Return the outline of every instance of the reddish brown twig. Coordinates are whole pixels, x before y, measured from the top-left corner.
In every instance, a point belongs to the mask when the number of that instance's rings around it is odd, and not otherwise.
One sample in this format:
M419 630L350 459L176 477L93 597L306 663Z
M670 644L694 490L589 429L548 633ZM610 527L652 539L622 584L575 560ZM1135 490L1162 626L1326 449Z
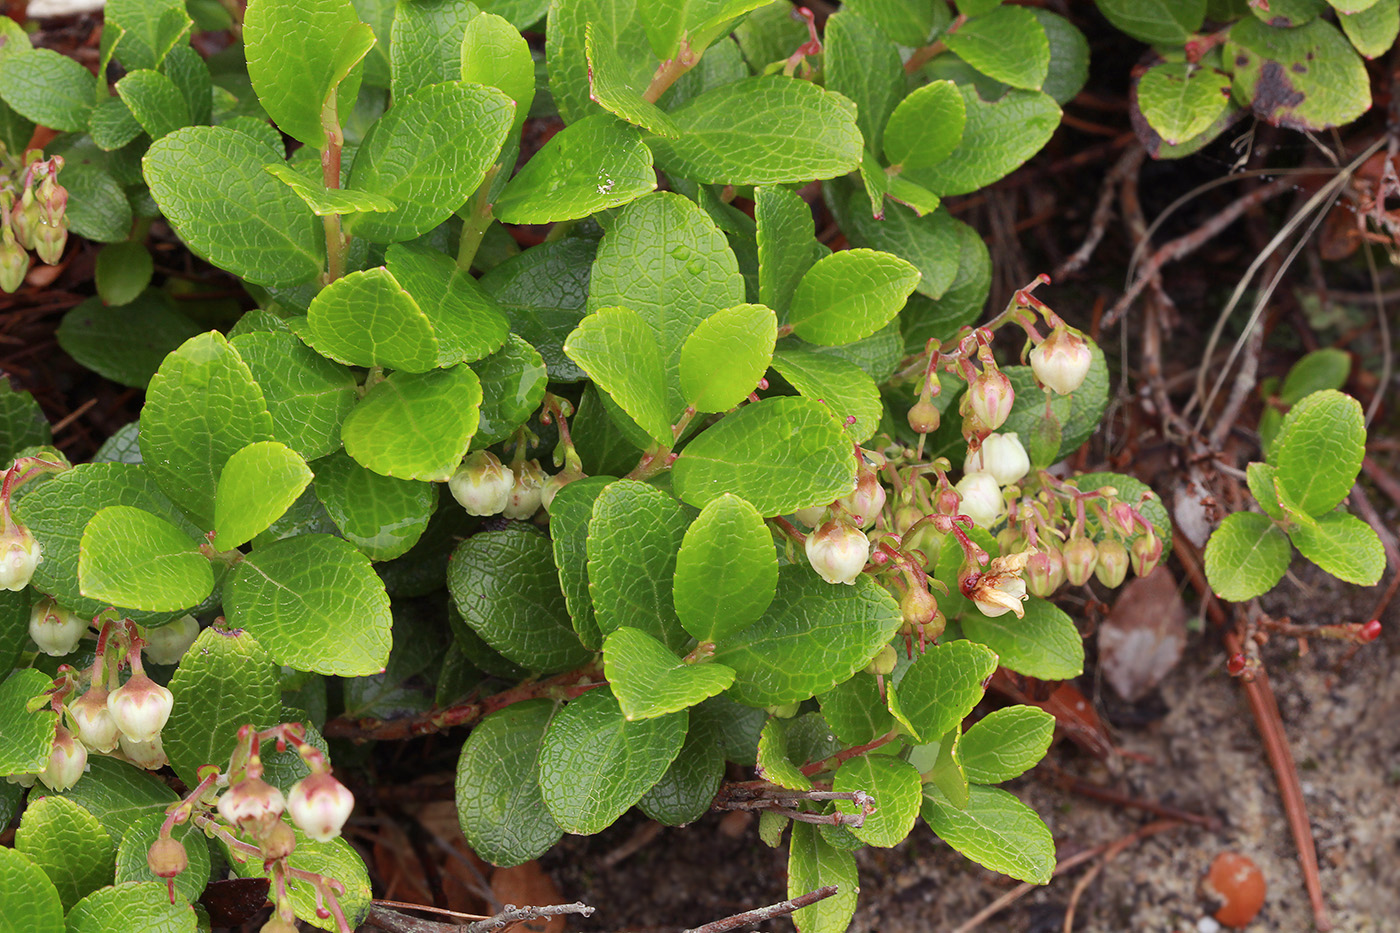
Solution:
M1214 817L1184 810L1155 801L1140 798L1056 771L1047 771L1044 776L1050 782L1064 790L1121 807L1140 810L1166 819L1200 826L1211 831L1219 831L1221 827L1220 821ZM1040 768L1035 773L1040 777Z
M1108 864L1128 847L1154 834L1179 827L1181 823L1175 820L1161 820L1144 825L1134 832L1110 844L1105 850L1102 858L1091 867L1076 883L1072 891L1065 914L1063 929L1065 933L1072 933L1074 918L1079 900L1087 887Z
M748 911L708 923L700 927L688 929L682 933L725 933L743 926L787 915L839 893L837 885L829 885L780 903Z

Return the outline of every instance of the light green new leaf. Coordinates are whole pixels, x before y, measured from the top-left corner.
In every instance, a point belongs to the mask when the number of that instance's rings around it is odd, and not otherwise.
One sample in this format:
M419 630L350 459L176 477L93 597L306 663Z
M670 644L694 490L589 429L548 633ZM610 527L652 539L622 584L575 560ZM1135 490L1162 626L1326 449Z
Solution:
M413 299L428 320L438 343L438 366L444 366L477 360L501 348L509 331L507 319L495 301L482 291L468 271L459 269L454 261L444 253L421 244L392 244L385 253L388 270Z
M52 686L52 678L33 668L25 668L10 673L0 685L0 769L6 774L38 773L45 767L53 746L57 714L47 707L29 712L27 703Z
M624 626L611 632L605 640L603 650L604 671L610 686L627 720L650 719L686 709L726 690L734 680L735 671L718 663L686 663L659 641L639 629Z
M82 595L102 602L150 611L174 611L198 605L214 590L214 575L208 559L200 552L199 543L167 520L140 509L121 505L101 509L88 524L81 540L78 573Z
M667 409L667 385L662 360L650 327L637 312L625 307L613 307L598 310L584 318L564 343L564 352L641 427L657 442L668 446L674 438Z
M351 273L336 280L316 294L309 307L303 337L321 354L344 364L369 367L377 366L414 373L428 372L439 365L439 344L431 322L418 304L385 266Z
M766 186L755 189L754 197L757 247L759 266L759 291L761 303L772 308L785 319L797 283L813 264L830 251L814 237L814 223L811 207L791 189L778 186Z
M488 12L472 18L467 24L461 43L461 80L498 88L515 102L515 110L512 131L517 134L528 114L535 95L535 67L528 44L518 30L502 16Z
M878 427L883 408L878 389L873 379L855 364L836 356L803 350L783 350L773 354L772 367L804 396L827 406L858 443L869 439Z
M1301 554L1326 571L1344 581L1364 586L1372 586L1378 582L1386 564L1384 549L1375 531L1361 519L1344 512L1336 512L1318 516L1313 522L1300 524L1289 531L1290 538Z
M1038 707L1018 705L993 711L971 727L962 737L960 750L961 758L968 780L980 784L993 784L1016 778L1039 762L1049 747L1054 732L1055 720L1053 715Z
M939 80L916 89L904 98L893 111L884 130L884 154L891 165L909 169L929 168L945 160L961 142L968 118L968 102L959 86L948 80Z
M0 908L6 917L23 917L24 929L29 933L65 933L64 912L57 890L42 868L27 856L10 847L0 847Z
M623 80L630 86L646 86L657 66L657 60L651 50L641 14L634 0L561 0L549 6L546 34L546 60L551 93L565 122L571 124L596 111L596 105L591 101L586 48L586 32L589 24L606 24L606 30L595 35L595 42L606 41L614 50L617 60L625 65L628 71Z
M857 123L867 146L874 152L880 152L886 122L906 92L906 77L898 50L871 20L846 9L827 18L824 34L824 71L826 88L855 102L858 108Z
M183 0L110 0L104 7L105 26L119 31L120 37L116 51L118 58L127 70L159 68L165 58L186 35L193 25Z
M375 122L356 153L348 187L383 195L399 205L393 213L356 215L349 224L349 230L374 242L389 243L412 239L430 231L451 216L481 184L488 169L494 164L514 118L515 103L497 88L456 81L430 85L396 101L393 107Z
M376 472L404 479L447 481L467 451L478 422L478 411L482 398L480 381L468 366L461 364L449 369L440 369L420 374L396 372L374 386L347 416L341 430L346 452L360 464Z
M151 145L143 160L143 174L157 204L190 249L218 266L258 285L289 286L307 282L320 274L324 251L324 233L314 214L296 194L261 168L268 161L268 150L253 137L228 127L187 127L174 131Z
M757 621L770 606L777 586L778 565L772 537L758 511L745 499L726 493L708 503L686 531L675 564L673 603L682 626L701 643L723 641Z
M1248 488L1265 514L1274 519L1282 520L1285 516L1280 503L1276 485L1274 466L1259 462L1252 462L1247 465L1246 475Z
M362 467L342 451L315 462L315 493L336 525L349 540L374 561L388 560L406 553L422 535L438 503L437 489L430 483L399 479L374 472Z
M1170 46L1183 44L1201 28L1207 9L1207 0L1099 0L1099 10L1116 28L1148 44Z
M668 114L642 95L648 85L644 82L629 83L628 66L618 58L616 48L607 40L594 41L594 26L590 23L585 28L585 44L591 99L611 113L629 123L664 137L675 138L681 134L680 129Z
M359 20L351 0L251 0L244 16L243 37L249 78L262 106L283 132L316 149L324 148L327 140L322 107L333 92L340 115L348 116L358 93L361 72L354 70L376 41L372 28Z
M1233 602L1243 602L1267 592L1281 579L1288 566L1291 550L1288 537L1267 516L1256 513L1238 512L1229 515L1211 535L1205 550L1205 569L1210 586L1220 598Z
M1325 390L1340 390L1349 376L1351 369L1351 354L1338 348L1323 348L1307 354L1291 367L1279 392L1279 398L1285 405L1294 406L1312 393Z
M1371 107L1370 84L1363 61L1335 25L1319 18L1293 29L1271 27L1256 18L1246 18L1234 26L1222 51L1224 60L1233 67L1233 93L1237 101L1251 103L1256 114L1268 123L1293 129L1314 131L1350 123Z
M1338 17L1342 30L1357 50L1367 59L1375 59L1393 46L1400 31L1400 0L1360 0L1367 5L1361 10L1359 2L1344 3L1339 0L1331 5L1344 14ZM1341 9L1345 6L1352 6L1356 11Z
M1353 398L1333 389L1310 394L1290 410L1277 437L1270 447L1268 461L1274 468L1280 495L1298 509L1315 517L1328 513L1342 501L1350 491L1360 470L1365 450L1366 431L1361 405Z
M943 39L949 50L982 74L1011 87L1029 90L1039 90L1045 81L1050 63L1050 45L1045 31L1032 11L1021 6L1000 5L984 13L973 15L957 29L946 34Z
M975 609L963 613L961 620L966 637L991 648L999 657L1000 665L1023 675L1045 680L1067 680L1082 674L1084 661L1083 638L1069 616L1049 601L1033 597L1023 603L1025 618L1019 619L1010 613L994 618L988 618Z
M855 108L848 100L806 81L777 76L752 78L713 89L679 107L670 115L682 133L678 138L650 137L648 141L658 165L668 173L703 183L767 185L833 178L855 170L862 158L863 142L855 120Z
M843 762L833 777L832 790L839 792L863 791L873 797L876 808L860 827L852 827L851 832L864 843L879 847L891 847L904 840L912 829L922 801L920 772L913 766L900 758L887 755L861 755ZM855 815L861 808L851 801L838 800L835 805L838 812Z
M998 788L974 785L970 789L970 799L965 809L953 806L939 790L926 786L921 815L938 836L969 859L990 869L1033 884L1045 884L1050 881L1056 861L1054 842L1049 830L1036 813L1009 793Z
M812 780L801 771L799 766L803 762L793 762L787 740L789 720L770 717L764 722L757 746L757 767L763 779L777 786L793 790L806 791L812 789Z
M394 99L401 99L428 86L458 79L460 75L461 53L467 28L480 15L478 5L458 0L414 0L414 2L395 3L389 47L391 62L391 92Z
M14 834L14 849L26 856L43 870L56 889L65 910L70 910L86 895L110 883L114 872L116 843L95 816L64 796L39 796L29 803Z
M909 666L898 683L899 708L920 741L933 741L958 726L980 700L984 692L984 683L997 668L998 656L985 646L964 639L930 647Z
M609 114L593 114L572 124L555 134L506 186L494 203L495 216L506 223L541 223L578 219L608 208L620 206L656 189L656 179L650 151L642 141L639 131Z
M473 727L462 749L456 772L456 803L460 826L472 850L493 864L506 867L525 863L545 853L563 834L544 805L539 783L539 761L544 733L556 706L549 699L535 699L514 704L489 715Z
M682 747L688 724L688 712L682 711L654 719L627 721L617 700L606 690L599 688L573 700L554 716L546 730L539 762L539 781L544 801L551 815L565 831L577 834L595 834L610 825L659 781Z
M324 534L303 534L257 548L240 562L224 589L224 605L231 625L248 630L279 663L301 670L346 676L363 676L380 672L389 658L391 617L388 597L368 558L347 541Z
M67 933L109 933L118 929L141 930L145 933L195 933L197 926L196 914L191 904L179 900L171 904L165 882L153 879L145 881L129 881L99 889L88 895L71 908L66 920ZM205 845L202 838L197 837L186 845Z
M144 243L134 241L106 244L98 253L95 266L95 285L102 303L108 306L119 306L131 304L149 285L154 269L152 256ZM171 348L189 337L193 333L184 333L176 340ZM147 337L151 333L143 329L127 327ZM151 366L150 373L154 372L156 366Z
M215 500L214 527L216 534L213 543L217 550L232 550L250 541L280 518L311 482L313 473L297 453L279 441L261 441L246 446L228 459L219 478Z
M690 406L700 413L727 411L734 407L755 390L772 359L777 330L777 318L770 308L757 304L744 304L719 311L702 321L684 343L679 361L681 389Z
M264 394L272 418L272 435L309 461L339 449L341 424L358 399L355 377L347 368L316 353L291 333L262 331L239 334L229 341L243 359Z
M910 180L942 196L965 194L987 186L1019 167L1043 147L1059 125L1061 113L1059 105L1044 92L1013 89L993 104L983 101L972 86L960 86L966 113L966 121L959 144L946 158L930 168L906 169L905 176ZM889 146L890 134L887 128L885 144Z
M264 170L288 186L311 210L316 216L347 215L365 212L384 212L396 210L396 204L388 198L372 193L341 188L329 189L318 179L314 180L288 163L275 163L263 166Z
M816 262L798 282L789 311L789 321L796 335L811 342L824 345L839 345L853 342L873 334L896 316L921 278L915 266L896 256L867 249L849 249L833 253Z
M1230 77L1214 69L1182 62L1156 64L1139 79L1136 89L1138 107L1153 129L1169 144L1177 144L1202 133L1223 113L1229 104Z
M56 130L78 132L85 131L95 102L95 80L92 74L74 59L48 48L27 48L0 57L0 96L14 111L36 123Z
M201 331L201 327L177 311L167 292L152 289L143 291L122 306L111 307L100 298L87 299L66 313L55 335L61 347L83 365L106 378L130 387L144 389L167 355ZM102 259L110 245L99 256L98 263L100 288ZM135 245L144 252L142 244Z
M794 912L793 919L800 933L845 933L855 910L859 886L857 866L853 852L834 847L824 839L820 827L809 823L793 821L788 864L787 894L791 899L828 885L837 887L836 894Z
M141 444L148 467L165 493L206 528L212 527L217 480L228 458L251 442L271 439L272 420L261 391L246 364L220 333L211 332L193 337L168 356L148 386L146 403L142 411Z
M187 100L169 76L153 70L138 70L128 74L118 81L116 87L118 94L138 123L152 139L158 139L192 122Z

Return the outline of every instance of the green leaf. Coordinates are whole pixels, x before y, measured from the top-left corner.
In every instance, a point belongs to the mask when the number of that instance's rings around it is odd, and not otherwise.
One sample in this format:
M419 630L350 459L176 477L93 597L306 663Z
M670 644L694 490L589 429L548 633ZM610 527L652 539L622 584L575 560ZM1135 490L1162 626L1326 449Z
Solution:
M328 535L306 533L258 548L240 562L224 589L224 605L231 625L247 629L279 663L301 670L346 676L362 676L379 672L388 660L391 620L388 598L368 559L350 543Z
M826 88L855 102L857 106L857 124L870 151L879 152L887 120L905 94L906 78L897 47L869 20L848 10L828 17L824 33L824 68Z
M1048 829L1037 814L1009 793L998 788L972 785L968 807L956 808L936 789L926 787L921 815L938 836L969 859L987 868L1033 884L1047 884L1051 879L1056 859L1053 839Z
M1074 98L1081 91L1088 79L1090 51L1088 42L1084 35L1076 26L1063 16L1040 8L1030 9L1046 33L1050 50L1050 58L1047 76L1040 89L1051 96L1062 106Z
M1290 410L1279 433L1269 451L1269 462L1276 468L1276 480L1280 493L1297 508L1311 515L1320 516L1334 509L1349 493L1358 475L1365 450L1366 431L1361 405L1353 398L1333 389L1310 394Z
M477 426L477 412L481 402L481 384L469 367L462 363L452 368L419 374L396 372L374 386L346 418L341 430L346 452L359 463L375 472L404 479L445 481L453 474L466 452Z
M199 326L175 310L172 301L163 291L146 290L121 307L109 307L99 298L87 299L66 313L55 335L61 347L85 367L113 381L136 388L144 388L169 353L200 332ZM98 267L103 267L100 253ZM143 253L145 248L136 244Z
M826 405L841 423L845 425L856 442L868 440L876 431L883 410L878 390L870 376L853 363L841 358L803 350L783 350L774 354L772 364L774 369L805 397Z
M150 847L157 839L165 817L164 808L146 812L144 818L133 823L127 830L118 845L115 870L116 884L135 882L156 882L167 910L170 906L165 879L158 878L150 869L147 857ZM190 822L173 829L172 836L184 845L189 863L185 871L173 879L177 903L192 904L199 899L209 882L211 867L211 861L209 845L201 830Z
M432 230L453 214L481 184L487 170L493 165L514 119L514 102L497 88L452 81L425 87L401 99L373 125L356 154L349 179L349 187L386 196L400 206L394 213L356 215L349 224L350 231L374 242L389 243L412 239Z
M73 906L67 917L67 933L109 933L117 929L137 929L151 933L194 933L197 925L195 911L188 903L171 903L164 882L152 880L148 881L130 881L96 890Z
M726 411L736 406L755 390L772 360L777 331L777 318L770 308L757 304L744 304L719 311L702 321L683 344L679 362L681 389L690 406L702 413Z
M632 480L620 480L609 485L594 502L587 543L589 588L599 629L604 636L623 626L634 627L658 639L675 652L684 650L689 638L680 623L671 598L678 553L690 520L687 510L672 497L650 485Z
M1169 144L1177 144L1205 132L1229 106L1229 77L1214 69L1182 62L1156 64L1141 76L1136 86L1137 105L1153 129Z
M788 866L787 892L790 899L832 884L838 889L836 894L794 912L793 921L800 933L843 933L848 927L855 910L859 887L857 866L853 852L836 848L826 841L817 825L793 821Z
M521 337L510 334L503 348L474 364L473 369L482 384L483 399L479 415L479 424L472 441L478 449L505 440L517 429L526 423L542 402L547 382L547 369L539 353Z
M106 305L127 305L134 301L150 283L153 271L153 260L144 243L132 241L107 244L98 253L95 271L95 284L102 303ZM177 345L197 331L191 326L191 333L183 334L173 345ZM158 363L150 367L150 372L154 373Z
M649 817L667 825L678 826L693 822L709 811L725 773L726 765L720 738L721 732L717 713L705 706L691 709L689 727L682 749L662 777L638 802L639 808Z
M713 89L676 109L671 115L682 135L675 139L652 137L647 140L659 166L669 173L704 183L770 185L836 177L857 169L863 150L860 132L855 123L855 108L844 98L808 82L775 76L752 78Z
M437 368L440 354L439 343L427 315L387 268L381 267L347 274L322 289L310 303L304 333L306 341L320 353L344 364L370 367L377 366L414 373L423 373Z
M7 466L18 451L26 447L50 444L52 437L48 421L30 393L16 390L7 376L0 375L0 458L0 462Z
M763 779L780 787L795 790L804 791L812 789L812 781L800 769L801 762L794 762L788 746L787 736L790 720L769 717L764 724L759 738L757 752L757 767Z
M1273 27L1295 27L1303 25L1328 9L1327 0L1272 0L1267 10L1251 7L1250 12L1259 20Z
M1099 0L1099 10L1115 27L1133 37L1149 44L1169 46L1182 44L1201 28L1206 14L1207 0Z
M96 817L68 798L57 796L43 796L30 802L14 835L14 848L41 868L55 887L65 910L70 910L86 895L111 882L114 870L115 844Z
M993 784L1016 778L1039 762L1049 747L1054 732L1055 720L1053 715L1038 707L1019 705L993 711L968 729L961 742L961 758L969 781L980 784Z
M244 447L229 458L219 478L215 500L213 546L219 550L231 550L249 542L285 513L311 482L313 473L299 455L278 441L260 441Z
M1289 406L1295 405L1312 393L1325 390L1340 390L1350 375L1351 367L1351 355L1345 351L1337 348L1324 348L1307 354L1291 367L1279 392L1280 401Z
M203 125L209 123L212 116L213 92L212 75L203 57L188 44L176 44L171 48L162 65L165 74L169 76L181 93L190 114L190 122Z
M110 757L89 755L89 771L79 782L61 796L78 805L95 817L110 837L114 845L119 846L127 834L155 814L163 815L168 806L178 801L178 797L160 778L131 764Z
M25 707L31 699L39 696L52 685L51 678L31 667L11 672L0 685L0 771L7 775L14 774L36 773L44 769L53 746L57 714L50 709L29 710Z
M1376 585L1385 568L1386 560L1384 550L1376 533L1368 524L1356 517L1341 511L1318 516L1314 523L1301 523L1290 530L1289 535L1293 543L1305 557L1329 573L1346 582L1364 586Z
M316 149L325 148L327 139L322 107L333 92L341 114L348 114L358 93L361 72L354 70L376 41L372 28L360 21L350 0L252 0L243 20L243 34L249 78L262 106L283 132ZM287 42L287 36L296 36L296 42Z
M919 215L910 209L898 204L887 205L882 219L876 219L858 207L856 202L863 197L857 192L852 192L848 218L843 224L853 244L891 253L911 263L922 274L914 290L931 299L940 299L948 292L958 277L961 252L959 234L961 223L944 210Z
M891 40L906 47L915 48L925 45L933 35L942 31L952 19L951 11L935 0L852 0L844 6L877 25Z
M511 661L533 671L553 673L574 668L588 659L590 652L580 644L571 627L564 599L552 565L550 541L531 526L514 523L503 529L479 532L463 541L453 552L448 565L447 585L466 625L490 646Z
M735 679L733 669L714 663L685 663L660 641L638 629L624 626L613 630L605 639L603 653L605 674L627 720L651 719L685 709L726 690Z
M198 783L197 770L205 764L225 764L236 747L239 729L245 725L263 729L279 721L282 708L278 666L249 632L212 626L204 629L182 659L168 686L175 699L170 719L162 733L162 743L172 767L188 787Z
M1346 4L1335 2L1331 4L1344 14L1338 17L1342 30L1357 50L1367 59L1376 59L1393 46L1400 31L1400 0L1376 0L1355 12L1342 9L1343 6L1360 7L1358 3Z
M511 132L518 132L529 112L536 92L535 67L528 44L518 30L501 16L490 12L474 17L467 23L461 44L461 80L497 88L514 101L516 108Z
M837 738L848 746L862 745L889 731L896 725L881 696L875 676L862 671L819 697L822 715Z
M468 271L459 269L450 257L428 246L413 244L392 244L386 252L386 264L391 274L411 296L430 323L438 344L438 366L445 366L479 359L499 350L507 338L509 326L504 314L494 301L482 291Z
M344 215L366 212L384 212L396 210L397 206L393 201L385 197L371 193L340 188L328 189L319 177L314 178L288 163L275 163L263 166L264 170L288 186L317 216Z
M1228 515L1211 536L1205 549L1205 569L1210 586L1220 598L1233 602L1243 602L1265 593L1279 581L1287 569L1291 553L1288 537L1266 516L1255 513L1238 512Z
M314 215L296 194L262 169L269 152L254 137L226 127L187 127L171 133L152 144L143 160L144 177L159 208L188 247L214 264L255 284L284 287L309 281L320 273L324 248L324 235Z
M778 565L772 537L757 510L743 498L726 493L710 501L686 531L676 559L673 599L677 616L687 631L701 642L723 641L757 621L770 606L777 586Z
M215 581L209 560L200 552L199 543L169 521L137 508L118 505L102 509L89 521L81 540L78 573L82 595L102 602L151 611L175 611L199 605L212 592Z
M342 836L323 844L309 838L298 828L294 827L295 848L287 860L288 867L335 879L343 885L345 891L336 895L352 930L357 928L369 912L372 897L370 881L361 857ZM293 909L298 919L312 926L331 931L337 930L334 918L321 918L316 914L322 900L315 886L303 880L289 878L287 886ZM265 877L263 865L256 858L241 862L230 855L227 861L234 874L244 877Z
M306 459L313 459L327 455L340 447L341 424L354 406L358 397L354 378L348 369L316 353L291 333L263 331L240 334L229 341L243 359L263 392L272 417L272 435Z
M427 86L460 78L461 58L466 30L479 14L478 5L450 0L419 0L412 3L396 3L389 49L392 65L391 90L394 98L401 99Z
M919 281L920 273L914 266L897 256L866 249L849 249L836 252L819 260L803 276L796 288L789 313L789 320L795 334L805 340L824 345L846 344L869 336L895 317Z
M908 667L898 683L899 706L904 718L915 731L915 739L930 742L957 727L979 702L984 692L984 683L997 668L998 656L985 646L970 641L960 640L931 646Z
M889 848L904 840L912 829L922 801L920 772L905 760L887 755L861 755L843 762L833 777L832 790L839 792L863 791L873 796L876 808L860 827L851 827L851 832L868 845ZM835 805L838 812L855 815L861 809L851 801L838 800Z
M551 815L566 832L581 834L597 833L611 824L658 782L681 750L689 718L685 710L655 719L627 721L616 699L606 690L593 690L571 701L553 717L546 731L539 761L539 781L544 801Z
M591 269L597 247L594 241L578 238L567 238L559 241L547 241L501 263L480 279L480 286L496 300L509 319L513 332L530 343L540 354L548 369L550 380L562 382L577 381L585 378L583 371L563 354L562 344L585 314Z
M588 24L607 24L607 30L595 36L595 42L606 41L613 50L617 59L629 69L623 80L630 86L646 85L657 66L637 5L629 0L563 0L549 6L546 34L546 62L551 94L565 123L573 123L595 112L596 105L591 101L585 41Z
M781 568L775 598L761 620L719 645L713 660L736 669L736 680L727 695L743 704L762 707L796 702L830 690L862 669L882 646L888 642L899 626L901 617L893 597L864 575L852 586L826 584L807 566L789 565Z
M1346 124L1368 111L1371 105L1370 87L1364 63L1337 27L1320 18L1293 29L1274 28L1253 17L1236 23L1223 50L1224 60L1233 66L1233 94L1238 101L1251 103L1257 116L1271 124L1308 132Z
M106 25L120 30L120 41L118 45L118 58L128 70L156 68L191 29L192 23L184 2L180 0L111 0L105 5L104 16Z
M506 867L522 864L542 855L562 837L562 831L544 806L539 783L539 761L545 731L556 705L546 698L515 703L486 717L472 729L462 749L456 772L456 805L461 828L472 850L493 864Z
M629 65L620 59L613 44L607 40L595 41L593 23L585 26L585 51L589 69L590 98L611 114L652 133L671 138L681 136L681 130L667 113L643 96L648 82L637 79L635 73L628 75Z
M61 131L80 132L86 130L89 117L93 110L95 97L95 80L92 74L74 59L47 48L28 48L15 51L0 57L0 96L15 111L35 123Z
M968 638L986 645L996 652L1003 667L1024 675L1045 680L1067 680L1082 674L1084 661L1083 638L1068 615L1048 601L1032 597L1023 604L1025 616L1022 620L1010 614L994 618L987 618L977 611L965 612L961 618L964 633Z
M65 933L64 909L56 889L42 868L28 857L12 848L0 847L0 908L6 917L23 917L23 929L30 933Z
M687 445L673 467L673 482L677 495L688 504L702 508L725 493L731 492L748 500L764 516L788 514L801 508L827 504L853 490L855 465L848 435L825 407L808 399L784 397L767 399L745 406L702 433Z
M1285 517L1276 488L1274 467L1262 462L1252 462L1247 465L1246 475L1248 488L1265 514L1274 519L1281 520Z
M959 143L952 153L932 167L914 170L907 166L904 177L942 196L965 194L990 185L1023 164L1043 147L1059 125L1061 112L1055 100L1042 92L1013 89L995 103L984 102L971 86L959 86L966 110L966 123ZM888 149L891 132L887 129L886 144Z
M761 303L773 308L784 320L797 284L813 264L829 252L814 236L812 208L790 188L766 186L755 189L754 197L757 247L759 259L759 290Z
M674 438L668 412L666 375L660 353L651 329L641 315L625 306L599 309L585 317L565 341L564 352L644 430L659 443L669 447Z
M978 71L1003 84L1026 90L1040 90L1047 76L1051 57L1049 40L1037 17L1027 8L1015 6L997 6L984 13L973 15L956 30L948 32L943 39L949 50Z
M153 139L158 139L192 122L186 98L169 76L153 70L137 70L129 73L118 81L116 87L118 94L142 129Z
M587 537L594 503L601 492L615 480L608 476L593 476L565 485L557 494L549 509L553 556L558 572L559 581L574 628L583 644L592 649L601 649L602 637L595 618L587 573Z
M315 492L329 515L348 540L374 561L387 560L403 555L418 541L438 503L437 489L428 483L393 478L367 470L341 451L315 462Z
M221 334L212 331L192 338L168 355L149 385L142 415L141 444L152 474L167 494L206 528L212 527L214 516L214 493L226 460L249 443L271 439L271 418L261 391L244 362Z
M131 208L121 185L100 164L75 159L70 151L65 157L74 159L63 170L60 180L67 189L69 197L66 214L71 232L95 241L110 243L125 240L130 234L132 222Z

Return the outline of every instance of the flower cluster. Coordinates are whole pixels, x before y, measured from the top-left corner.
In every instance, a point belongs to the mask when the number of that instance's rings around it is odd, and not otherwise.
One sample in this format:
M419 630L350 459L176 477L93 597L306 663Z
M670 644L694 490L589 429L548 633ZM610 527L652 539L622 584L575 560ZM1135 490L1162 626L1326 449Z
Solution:
M13 293L23 282L31 264L29 251L33 250L40 260L51 265L60 262L66 243L69 225L66 209L68 193L56 180L65 160L59 155L45 160L41 150L28 150L21 159L14 159L0 144L0 289Z

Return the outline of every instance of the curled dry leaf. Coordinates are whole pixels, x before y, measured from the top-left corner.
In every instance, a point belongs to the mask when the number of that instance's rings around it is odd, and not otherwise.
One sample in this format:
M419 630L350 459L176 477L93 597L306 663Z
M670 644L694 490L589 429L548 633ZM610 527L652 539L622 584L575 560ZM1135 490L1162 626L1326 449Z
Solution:
M1154 689L1181 658L1186 639L1187 609L1181 597L1174 577L1166 566L1160 566L1146 577L1133 580L1124 587L1114 605L1107 621L1099 630L1100 663L1105 678L1119 695L1129 702L1136 702Z

